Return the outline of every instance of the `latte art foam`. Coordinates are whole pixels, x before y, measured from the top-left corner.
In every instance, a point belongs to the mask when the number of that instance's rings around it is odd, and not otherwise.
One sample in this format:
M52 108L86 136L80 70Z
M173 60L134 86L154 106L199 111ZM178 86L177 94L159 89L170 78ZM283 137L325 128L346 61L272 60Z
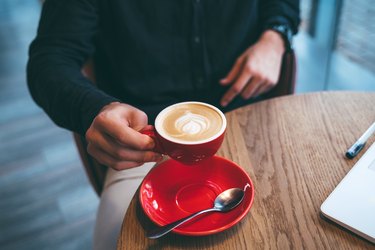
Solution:
M175 127L176 129L179 133L173 136L179 137L180 136L186 136L187 134L191 135L203 133L209 128L210 122L207 118L203 116L198 114L194 114L189 111L186 112L186 113L177 119L175 123Z
M220 114L214 109L208 106L197 103L189 103L175 106L162 113L158 119L159 121L156 125L158 131L162 134L180 141L192 142L204 140L211 138L218 134L222 130L223 124L223 120Z

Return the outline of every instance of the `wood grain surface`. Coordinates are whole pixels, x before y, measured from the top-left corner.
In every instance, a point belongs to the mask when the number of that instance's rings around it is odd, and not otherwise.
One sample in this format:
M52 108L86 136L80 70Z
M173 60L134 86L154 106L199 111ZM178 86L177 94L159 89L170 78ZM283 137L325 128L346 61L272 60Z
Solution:
M374 245L320 217L320 205L351 168L373 141L373 136L362 152L354 160L349 160L344 157L345 150L375 121L375 93L355 92L320 92L309 94L289 96L268 100L244 107L226 114L228 121L226 138L218 154L236 162L245 169L253 181L255 189L255 200L247 216L235 226L221 233L203 237L190 237L178 235L173 233L157 240L151 240L145 237L145 231L154 226L141 209L136 194L125 216L118 242L118 249L375 249Z

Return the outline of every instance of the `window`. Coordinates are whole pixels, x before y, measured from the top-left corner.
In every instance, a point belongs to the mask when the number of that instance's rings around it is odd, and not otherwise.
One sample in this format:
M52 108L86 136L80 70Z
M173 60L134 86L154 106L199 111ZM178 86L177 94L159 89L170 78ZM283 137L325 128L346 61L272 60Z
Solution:
M302 20L299 33L294 42L298 60L297 92L304 92L324 90L346 90L375 91L375 43L373 43L375 36L375 5L371 4L371 0L334 0L330 1L308 0L301 0L301 16Z

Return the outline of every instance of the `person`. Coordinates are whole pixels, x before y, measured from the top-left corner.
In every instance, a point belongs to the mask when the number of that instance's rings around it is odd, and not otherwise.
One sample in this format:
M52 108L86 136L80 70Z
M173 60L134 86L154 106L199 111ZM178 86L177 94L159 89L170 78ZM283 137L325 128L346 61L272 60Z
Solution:
M88 143L87 151L99 162L109 167L105 185L101 198L94 235L94 249L113 249L129 202L142 179L154 164L163 158L160 154L153 152L154 141L149 137L138 132L143 128L152 125L158 112L170 104L191 100L201 101L217 106L225 112L258 100L277 83L283 54L290 41L290 34L296 34L299 23L299 0L259 0L237 1L212 0L120 1L96 0L45 0L37 34L30 46L27 76L30 93L37 104L41 106L57 125L85 136ZM95 84L82 74L82 67L90 58L95 66Z

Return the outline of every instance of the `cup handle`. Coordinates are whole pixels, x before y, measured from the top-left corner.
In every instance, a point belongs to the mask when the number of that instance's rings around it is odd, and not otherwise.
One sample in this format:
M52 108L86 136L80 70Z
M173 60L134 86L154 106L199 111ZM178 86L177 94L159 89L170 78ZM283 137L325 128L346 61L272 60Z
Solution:
M164 150L162 148L160 140L158 139L156 135L156 131L154 127L152 126L147 126L147 127L139 131L141 133L145 135L149 136L154 140L155 144L155 146L153 150L154 152L162 154L165 154Z

